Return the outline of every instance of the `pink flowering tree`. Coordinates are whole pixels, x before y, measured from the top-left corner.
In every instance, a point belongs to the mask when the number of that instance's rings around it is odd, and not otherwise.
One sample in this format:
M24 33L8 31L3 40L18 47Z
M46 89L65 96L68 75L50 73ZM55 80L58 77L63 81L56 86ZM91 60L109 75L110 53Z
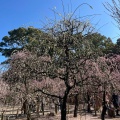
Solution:
M113 56L108 55L103 59L102 57L102 61L103 61L101 65L100 66L102 73L101 75L102 77L101 81L103 89L103 108L101 116L101 119L103 120L105 119L106 107L106 92L112 94L113 94L112 89L116 90L117 92L120 88L118 85L120 84L120 82L119 78L120 74L119 67L120 65L118 61L120 61L120 56L118 55L111 55Z
M10 91L9 90L9 85L5 82L2 80L2 77L0 80L0 98L1 100L6 100L6 96L9 95ZM5 101L3 101L3 102L4 102Z
M30 82L31 78L31 74L30 72L31 72L26 66L26 61L30 62L31 58L30 53L28 51L24 50L24 52L19 52L13 53L11 57L10 58L8 69L5 73L4 71L2 78L3 76L4 81L5 81L10 85L11 95L12 98L14 102L14 104L18 104L17 105L21 103L22 101L22 104L27 104L24 106L29 106L29 103L33 96L32 92L32 88L31 88L29 80ZM29 107L26 107L24 109L24 113L27 114L27 119L29 120L30 118L30 113L29 109L28 110L26 109L29 108Z
M87 89L93 92L97 93L97 95L102 96L100 97L104 96L103 97L100 101L101 101L101 106L103 103L103 108L101 116L101 119L103 120L105 119L104 115L105 117L105 112L106 92L110 94L112 94L113 87L117 92L120 88L119 87L120 82L119 78L120 74L119 68L120 64L119 65L120 56L118 55L110 55L110 54L103 57L97 57L99 58L94 61L93 59L92 61L90 60L85 61L87 62L87 66L85 66L84 71L86 71L86 73L85 77L89 76L88 77L88 80L83 82L88 82L83 84L86 84L88 86ZM100 95L101 91L103 93Z

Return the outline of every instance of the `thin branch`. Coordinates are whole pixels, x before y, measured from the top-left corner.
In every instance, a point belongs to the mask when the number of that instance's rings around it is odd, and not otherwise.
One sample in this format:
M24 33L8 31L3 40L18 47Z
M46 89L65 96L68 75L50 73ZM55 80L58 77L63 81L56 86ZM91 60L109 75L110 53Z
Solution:
M40 89L38 89L34 91L34 93L39 92L40 92L48 96L55 97L55 98L64 99L62 97L48 93L47 93Z

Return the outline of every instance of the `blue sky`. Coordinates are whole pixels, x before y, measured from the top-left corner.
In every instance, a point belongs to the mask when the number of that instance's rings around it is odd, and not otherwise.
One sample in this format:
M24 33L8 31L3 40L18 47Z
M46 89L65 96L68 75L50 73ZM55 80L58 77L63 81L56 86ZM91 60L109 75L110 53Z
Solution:
M54 19L54 14L51 9L54 8L60 13L63 13L62 1L60 0L0 0L0 41L1 41L3 36L7 35L8 31L15 29L19 27L24 27L33 26L39 28L42 26L42 22L47 23L46 17L52 19ZM66 14L68 12L74 11L76 7L82 3L87 3L93 7L93 9L92 9L86 5L81 6L75 14L81 17L87 15L99 14L95 16L90 18L92 24L94 25L97 23L98 23L96 26L96 31L97 31L106 36L112 38L112 39L114 43L119 36L119 31L117 27L113 24L115 23L110 16L106 13L107 11L102 4L109 1L109 2L112 0L63 0L64 5ZM0 57L0 62L4 61L5 58L1 56Z

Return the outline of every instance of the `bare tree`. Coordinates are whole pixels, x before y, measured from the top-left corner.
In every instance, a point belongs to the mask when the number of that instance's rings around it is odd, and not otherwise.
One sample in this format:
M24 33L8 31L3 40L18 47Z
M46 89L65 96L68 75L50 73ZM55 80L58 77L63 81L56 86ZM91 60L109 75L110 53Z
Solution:
M109 2L104 3L105 8L107 9L111 17L117 22L118 26L119 29L120 27L120 0L111 0L112 2L112 4L108 3Z

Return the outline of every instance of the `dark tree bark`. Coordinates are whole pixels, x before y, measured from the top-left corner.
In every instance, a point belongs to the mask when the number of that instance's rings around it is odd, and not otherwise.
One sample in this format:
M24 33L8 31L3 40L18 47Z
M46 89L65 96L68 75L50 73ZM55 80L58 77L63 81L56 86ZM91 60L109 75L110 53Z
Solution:
M27 98L23 103L22 109L25 115L26 113L27 117L27 120L31 120L31 116L30 111L29 104L27 100Z
M65 94L62 100L61 111L61 120L66 120L66 119L67 109L66 111L67 107L66 108L67 104L67 99L69 92L71 88L69 87L68 87L65 92Z
M66 105L67 99L67 95L65 95L62 102L61 115L61 120L66 120Z
M75 97L75 104L74 113L74 117L77 117L78 107L79 104L78 99L78 95L80 94L76 94Z
M44 104L42 100L41 107L41 109L44 117Z
M90 96L88 92L87 94L87 105L88 103L87 108L87 112L90 113L91 112L90 105Z
M101 120L105 120L105 116L107 108L106 105L105 95L105 91L104 89L103 96L103 106L101 116Z
M31 115L29 109L27 115L27 120L31 120Z
M58 111L58 107L56 103L55 105L55 112L57 115Z
M27 111L28 103L26 99L23 103L22 109L24 114L27 114Z
M69 102L67 108L67 113L69 114L70 113L69 108Z

